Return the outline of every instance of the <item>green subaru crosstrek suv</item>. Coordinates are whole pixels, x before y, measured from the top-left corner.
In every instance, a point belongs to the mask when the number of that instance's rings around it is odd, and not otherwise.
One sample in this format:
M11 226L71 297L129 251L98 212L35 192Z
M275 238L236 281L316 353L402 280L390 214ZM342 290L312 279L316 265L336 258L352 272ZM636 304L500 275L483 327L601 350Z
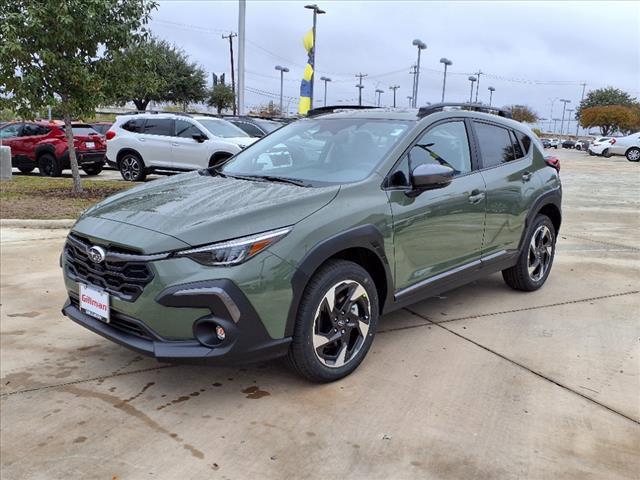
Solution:
M541 142L529 128L507 118L503 112L483 113L484 107L441 104L415 110L358 109L325 112L287 125L247 148L222 165L155 181L113 196L85 211L70 232L61 259L69 297L62 312L79 324L115 342L162 361L249 362L285 356L297 372L314 381L332 381L348 375L361 363L371 346L380 315L500 270L511 288L532 292L544 284L552 265L561 217L561 189L558 160L544 157Z

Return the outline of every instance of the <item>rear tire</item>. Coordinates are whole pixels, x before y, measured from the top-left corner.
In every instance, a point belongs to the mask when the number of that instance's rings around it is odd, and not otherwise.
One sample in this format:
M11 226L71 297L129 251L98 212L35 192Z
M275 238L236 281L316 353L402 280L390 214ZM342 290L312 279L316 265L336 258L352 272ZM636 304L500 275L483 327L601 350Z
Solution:
M633 147L628 150L627 151L625 155L628 161L632 162L636 162L640 161L640 148L634 147Z
M146 177L146 167L141 157L137 153L129 152L124 154L118 163L118 166L123 179L132 182L144 181Z
M83 166L83 170L87 175L92 176L100 174L102 172L104 165L100 164L101 165L96 165L84 167Z
M36 167L18 167L19 171L24 174L27 174L32 172L35 168Z
M322 383L335 381L348 375L356 369L365 357L373 341L377 325L379 315L377 290L369 273L359 265L352 262L341 260L330 260L314 274L307 286L300 303L292 342L290 346L287 359L290 365L296 372L310 381Z
M606 149L602 151L602 156L606 158L610 158L612 156L609 150L610 149Z
M539 289L545 282L551 270L555 253L556 235L555 228L548 216L540 214L535 219L531 227L515 266L502 271L504 281L513 289L524 291L533 291Z
M62 169L59 161L52 155L48 153L45 153L40 156L38 160L38 166L39 172L41 176L56 177L60 177L62 174Z

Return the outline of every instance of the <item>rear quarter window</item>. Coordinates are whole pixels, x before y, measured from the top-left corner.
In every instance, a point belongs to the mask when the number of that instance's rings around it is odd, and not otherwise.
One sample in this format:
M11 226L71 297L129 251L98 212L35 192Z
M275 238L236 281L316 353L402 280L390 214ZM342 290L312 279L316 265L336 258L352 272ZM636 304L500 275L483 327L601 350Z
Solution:
M484 168L490 168L516 159L513 145L514 138L508 129L486 123L474 122L474 125L480 148Z
M145 119L141 118L132 119L127 121L123 124L121 128L127 131L135 133L142 133L144 128Z
M151 135L174 136L174 122L172 119L152 118L148 118L145 123L143 133Z

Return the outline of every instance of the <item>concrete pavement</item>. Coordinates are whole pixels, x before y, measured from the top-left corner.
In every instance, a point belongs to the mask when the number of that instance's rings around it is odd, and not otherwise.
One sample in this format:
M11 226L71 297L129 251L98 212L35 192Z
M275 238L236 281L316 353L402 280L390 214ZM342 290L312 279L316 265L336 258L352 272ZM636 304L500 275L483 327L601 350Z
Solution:
M236 368L219 368L163 365L111 343L75 325L58 312L65 298L58 261L65 231L2 229L0 355L1 478L98 478L304 478L335 477L371 479L452 478L637 479L640 475L640 265L639 166L620 158L602 159L571 151L560 151L564 188L564 220L553 270L545 288L529 294L509 290L498 274L384 317L370 354L355 374L335 384L317 386L302 381L277 362Z

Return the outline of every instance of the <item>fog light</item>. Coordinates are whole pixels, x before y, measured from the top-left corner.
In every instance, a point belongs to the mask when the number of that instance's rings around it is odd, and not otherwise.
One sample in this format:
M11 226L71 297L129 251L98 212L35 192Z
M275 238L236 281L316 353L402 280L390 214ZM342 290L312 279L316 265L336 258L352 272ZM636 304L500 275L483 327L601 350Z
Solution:
M224 328L223 329L220 325L216 326L216 334L217 338L221 341L225 339L226 335Z

